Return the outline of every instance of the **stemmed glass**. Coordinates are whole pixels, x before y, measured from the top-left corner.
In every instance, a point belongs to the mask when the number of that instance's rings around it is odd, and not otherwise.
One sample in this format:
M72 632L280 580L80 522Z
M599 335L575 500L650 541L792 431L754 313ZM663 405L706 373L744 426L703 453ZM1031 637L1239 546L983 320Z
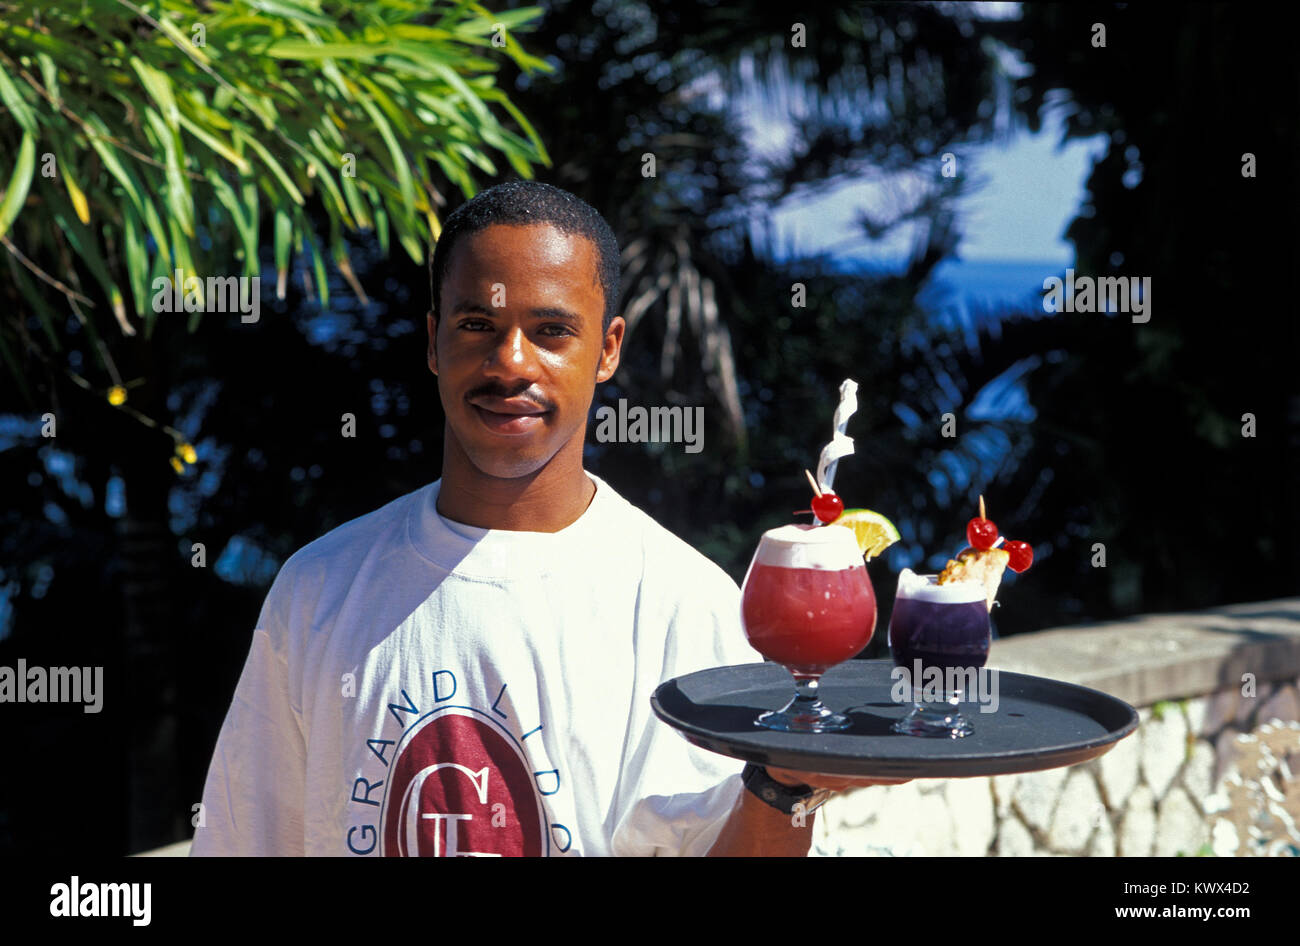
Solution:
M970 720L961 714L958 707L971 682L970 677L986 664L990 646L991 633L985 588L979 582L961 581L939 585L936 575L919 575L905 568L901 573L888 633L895 666L904 669L911 684L912 711L892 725L893 731L914 736L961 738L975 732Z
M874 592L854 533L844 527L787 525L764 532L749 568L742 591L742 621L749 643L763 656L784 666L794 677L796 694L784 708L761 714L754 724L773 730L797 732L836 732L850 727L851 719L824 706L818 695L819 679L827 669L856 655L872 640L877 612Z

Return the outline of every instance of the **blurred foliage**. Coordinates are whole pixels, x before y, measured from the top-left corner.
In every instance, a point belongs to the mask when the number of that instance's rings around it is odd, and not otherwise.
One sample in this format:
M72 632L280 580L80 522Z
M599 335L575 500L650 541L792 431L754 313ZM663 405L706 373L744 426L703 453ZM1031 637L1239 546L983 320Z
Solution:
M83 0L70 4L5 3L0 25L0 151L16 156L0 209L11 300L38 318L43 335L32 335L20 318L0 321L0 356L25 394L28 386L18 358L58 352L68 310L91 339L96 367L120 385L105 334L135 335L137 318L151 337L158 315L153 285L159 279L261 274L260 240L263 223L271 222L278 297L282 298L291 254L306 252L322 302L329 302L325 249L356 294L366 297L352 270L343 231L372 230L386 252L391 232L410 258L419 262L439 230L438 209L446 200L430 173L435 169L467 196L475 192L471 169L492 176L501 171L490 155L496 150L519 175L548 158L539 138L494 78L501 61L541 70L546 64L523 51L511 32L537 17L535 6L497 15L474 3L457 3L435 18L418 5L386 0L348 4L343 12L328 12L319 0L195 4L182 0L138 4L123 0ZM82 312L95 307L87 292L107 297L117 326ZM187 324L192 332L210 303L201 285ZM324 218L319 229L308 219L309 200ZM518 124L521 135L503 126L498 110Z
M1055 528L1054 561L1016 587L1017 602L1054 617L1055 600L1075 598L1079 618L1148 611L1195 609L1296 594L1300 579L1300 384L1294 363L1300 337L1286 278L1294 269L1300 196L1300 126L1290 118L1300 109L1300 81L1287 32L1256 28L1230 4L1190 4L1174 16L1148 4L1025 4L1023 20L1008 24L1008 41L1022 52L1030 73L1018 80L1015 97L1033 130L1053 108L1065 117L1065 139L1091 139L1105 145L1086 182L1086 199L1066 234L1076 247L1078 274L1151 277L1150 322L1082 313L1039 320L1029 338L1008 334L984 347L987 358L1004 362L1029 351L1056 352L1057 364L1026 376L1028 395L1037 412L1033 447L1010 487L1023 495L1041 475L1052 477L1032 513L1033 529ZM1094 543L1106 545L1107 568L1089 567ZM1248 152L1257 159L1256 177L1242 174ZM1105 47L1093 45L1097 22L1106 26ZM1255 437L1243 436L1247 413L1254 416Z

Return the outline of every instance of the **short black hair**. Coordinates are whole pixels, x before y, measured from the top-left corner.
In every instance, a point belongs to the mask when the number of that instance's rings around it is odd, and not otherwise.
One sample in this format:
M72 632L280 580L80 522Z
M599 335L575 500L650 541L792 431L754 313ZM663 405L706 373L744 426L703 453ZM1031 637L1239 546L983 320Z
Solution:
M429 261L431 308L435 318L439 317L440 292L448 263L460 238L497 224L514 225L550 224L563 233L587 237L599 251L598 278L603 291L605 304L602 330L607 330L620 307L620 250L617 239L608 223L598 211L572 193L548 184L534 181L513 181L497 185L480 193L450 214L446 219Z

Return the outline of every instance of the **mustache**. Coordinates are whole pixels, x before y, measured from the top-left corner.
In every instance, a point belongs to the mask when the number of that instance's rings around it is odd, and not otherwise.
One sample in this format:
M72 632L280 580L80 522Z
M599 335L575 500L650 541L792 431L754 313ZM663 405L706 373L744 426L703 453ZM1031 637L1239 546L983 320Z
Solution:
M473 389L467 393L466 400L471 400L482 397L506 399L521 398L529 402L535 407L542 410L551 411L556 408L555 403L539 391L534 391L526 384L521 387L509 388L503 384L495 382L489 382Z

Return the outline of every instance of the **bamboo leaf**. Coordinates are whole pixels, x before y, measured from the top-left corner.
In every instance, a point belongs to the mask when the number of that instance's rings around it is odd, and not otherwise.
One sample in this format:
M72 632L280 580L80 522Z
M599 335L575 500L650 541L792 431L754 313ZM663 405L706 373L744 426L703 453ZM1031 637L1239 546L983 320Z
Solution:
M164 153L167 186L165 195L167 206L180 228L180 232L187 237L194 236L193 204L188 185L188 180L183 171L179 148L178 134L169 127L155 109L145 109L145 116L148 123Z
M292 20L298 20L320 26L331 27L336 25L334 20L320 14L319 7L314 7L303 4L294 3L289 0L246 0L248 6L274 15Z
M233 188L215 168L209 167L205 169L205 175L212 186L219 201L228 211L241 240L244 257L244 269L246 277L258 275L258 253L256 221L249 218Z
M0 99L23 130L29 134L36 135L38 131L36 116L33 110L9 76L2 63L0 63Z
M155 18L160 30L174 42L187 55L205 64L210 64L210 60L203 47L194 45L191 38L183 33L165 16L160 16Z
M389 54L389 49L383 44L368 44L352 42L315 43L304 40L289 39L278 42L266 49L265 54L271 58L308 61L324 59L353 60L364 62L373 62L376 58Z
M408 162L390 126L378 109L366 99L362 98L360 103L374 123L389 151L392 158L403 202L408 210L413 209L415 202L414 187Z
M305 202L302 194L282 166L261 143L256 137L250 135L246 136L241 135L241 140L247 143L258 155L272 172L293 201L300 205Z
M119 159L114 146L107 141L107 129L97 115L91 113L86 122L101 135L88 135L89 143L99 156L110 173L124 189L127 197L142 217L145 213L140 185L133 174L129 172Z
M464 103L482 123L493 123L495 120L479 96L473 92L460 76L451 69L442 64L434 64L436 72L459 94Z
M285 300L287 275L291 252L291 243L293 231L293 224L290 216L284 209L277 209L275 215L274 240L274 254L277 273L277 299Z
M57 66L51 56L46 52L40 52L36 56L41 72L43 81L47 92L50 96L57 111L62 105L62 100L59 87Z
M316 283L322 309L328 308L329 292L328 278L323 251L314 238L309 235L304 238L311 254Z
M134 330L125 319L124 301L121 292L100 251L95 233L88 228L73 222L69 203L55 191L49 198L55 209L51 218L77 255L90 271L110 301L115 317L123 328L124 334L133 334Z
M24 135L19 148L18 158L3 199L0 203L0 237L5 236L24 204L34 175L35 155L35 134L28 130Z
M128 277L137 316L143 316L148 298L148 284L149 260L143 232L143 225L133 208L127 206L123 212L123 246Z
M173 132L179 129L179 109L172 91L171 83L166 74L154 68L136 57L131 57L130 64L139 77L146 90L157 106L161 117Z
M179 119L181 126L196 137L214 151L236 166L241 173L248 173L250 167L245 159L234 151L231 147L200 126L183 113L180 113Z
M56 143L54 147L59 175L63 182L78 218L82 224L89 224L90 220L89 206L85 194L76 182L73 172L72 163L69 159L66 151L61 144Z
M532 125L518 108L504 93L497 101L519 125L537 151L538 159L548 167L553 163L540 136Z
M381 254L387 256L390 249L390 228L388 214L383 202L377 200L374 210L374 222L379 241Z
M186 298L185 285L192 276L197 280L198 307L190 315L187 324L187 330L192 333L197 329L207 304L203 281L203 275L194 264L190 240L184 238L179 231L179 221L173 218L168 218L168 227L171 233L175 267L181 274L181 284L180 289L182 300Z

